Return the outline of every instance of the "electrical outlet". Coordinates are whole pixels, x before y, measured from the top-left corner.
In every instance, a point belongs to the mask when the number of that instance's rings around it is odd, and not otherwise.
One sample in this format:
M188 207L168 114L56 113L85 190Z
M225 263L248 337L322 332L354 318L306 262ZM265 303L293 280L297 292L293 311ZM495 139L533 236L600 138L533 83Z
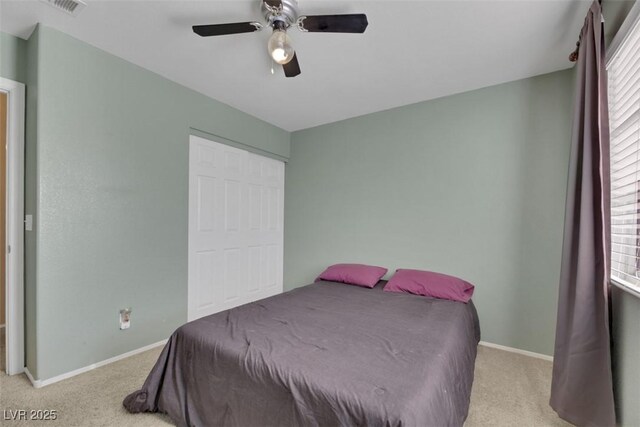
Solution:
M120 329L120 330L124 330L130 328L131 308L120 309L119 315Z

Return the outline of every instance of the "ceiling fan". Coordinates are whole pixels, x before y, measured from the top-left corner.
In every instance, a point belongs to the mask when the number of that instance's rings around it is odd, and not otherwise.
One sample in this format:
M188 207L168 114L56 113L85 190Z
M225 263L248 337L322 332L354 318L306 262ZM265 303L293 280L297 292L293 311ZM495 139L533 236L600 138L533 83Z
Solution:
M287 30L293 25L303 32L356 33L363 33L367 27L368 23L366 14L318 15L307 16L299 15L297 0L263 0L261 8L267 25L274 30L268 41L268 51L273 60L277 63L283 65L284 72L287 77L295 77L301 73L296 53L287 34ZM243 22L241 23L213 24L209 25L196 25L192 27L194 32L203 37L253 32L261 30L265 25L259 22Z

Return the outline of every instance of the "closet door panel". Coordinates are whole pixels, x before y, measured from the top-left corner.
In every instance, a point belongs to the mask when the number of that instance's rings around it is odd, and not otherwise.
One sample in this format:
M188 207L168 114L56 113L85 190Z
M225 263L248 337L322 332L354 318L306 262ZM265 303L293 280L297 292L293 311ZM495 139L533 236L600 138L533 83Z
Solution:
M282 292L283 245L284 163L219 143L192 136L190 142L189 177L189 241L188 316L191 320Z

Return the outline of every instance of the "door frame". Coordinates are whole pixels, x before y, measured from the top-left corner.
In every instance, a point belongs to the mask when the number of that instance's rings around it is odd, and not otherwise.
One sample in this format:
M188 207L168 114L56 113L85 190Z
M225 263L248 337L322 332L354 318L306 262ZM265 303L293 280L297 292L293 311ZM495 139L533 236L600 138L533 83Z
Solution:
M5 315L6 348L5 369L8 375L13 375L24 372L25 359L24 336L24 163L25 103L25 85L9 79L0 78L0 91L7 93L7 111L6 200L6 256L5 283L6 295L5 302L6 306Z

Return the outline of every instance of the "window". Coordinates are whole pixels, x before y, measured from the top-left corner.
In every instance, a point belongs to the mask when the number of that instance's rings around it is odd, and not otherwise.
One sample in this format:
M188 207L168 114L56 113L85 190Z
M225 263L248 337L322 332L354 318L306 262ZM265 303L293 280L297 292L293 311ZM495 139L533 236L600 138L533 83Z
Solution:
M634 290L640 292L640 20L636 14L627 28L621 28L621 39L614 40L612 54L608 62L610 127L611 137L611 224L612 252L611 273L613 280Z

